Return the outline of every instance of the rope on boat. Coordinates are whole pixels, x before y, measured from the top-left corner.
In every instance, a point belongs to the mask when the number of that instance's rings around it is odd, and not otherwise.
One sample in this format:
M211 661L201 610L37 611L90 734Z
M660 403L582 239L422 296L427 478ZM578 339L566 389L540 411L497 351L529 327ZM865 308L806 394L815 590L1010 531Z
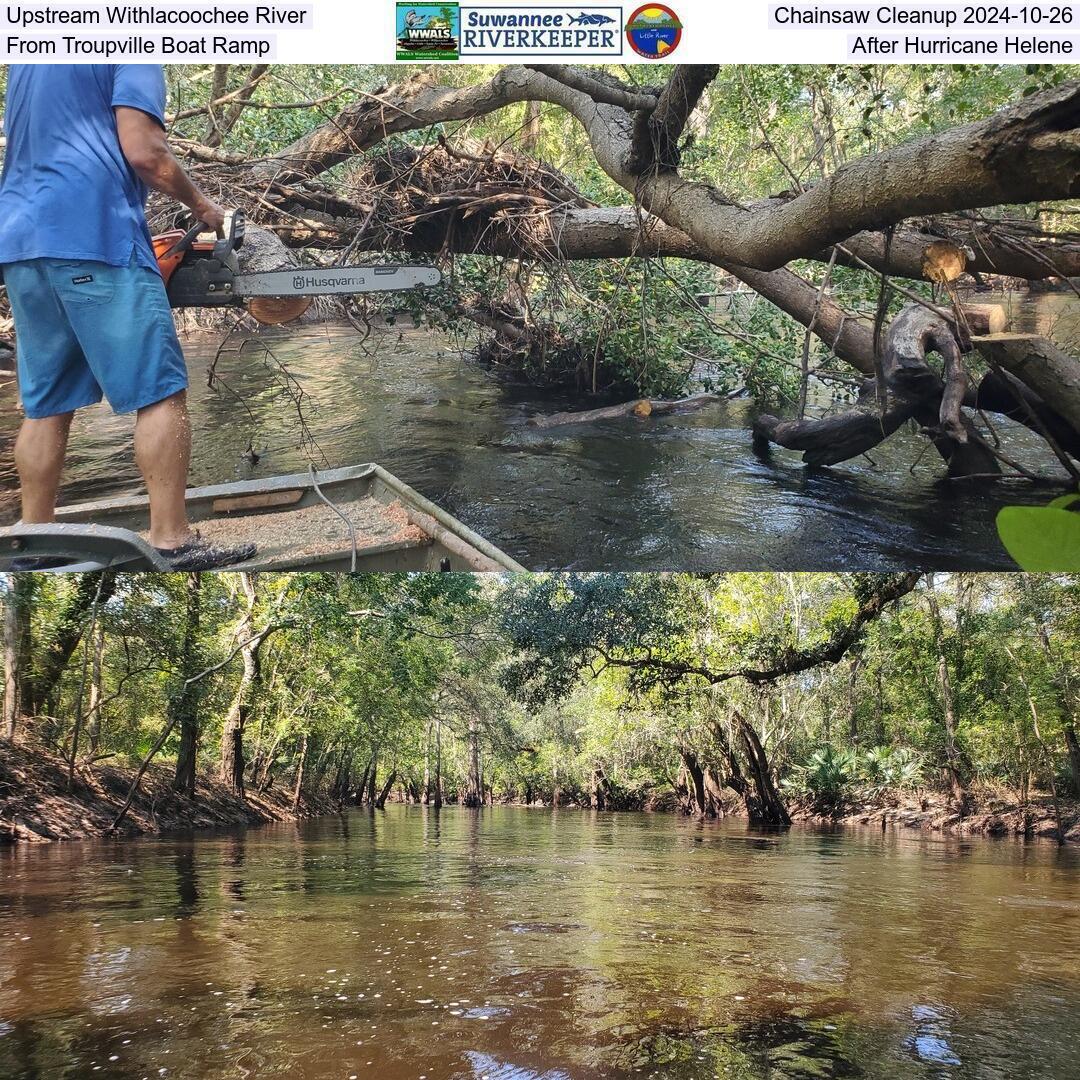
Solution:
M324 494L319 486L313 464L309 462L309 475L314 489L317 495L345 524L348 530L351 544L351 565L350 572L355 574L357 561L357 539L354 525L347 515Z

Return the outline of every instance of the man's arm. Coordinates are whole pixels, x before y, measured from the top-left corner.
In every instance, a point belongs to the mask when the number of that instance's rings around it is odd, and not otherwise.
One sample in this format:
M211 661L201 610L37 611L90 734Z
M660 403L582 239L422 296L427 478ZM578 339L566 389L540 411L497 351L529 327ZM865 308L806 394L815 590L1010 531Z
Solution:
M215 229L223 228L225 219L225 210L206 196L189 177L177 160L168 144L164 131L155 119L139 109L119 106L115 110L119 140L122 152L131 167L147 186L180 202L191 210L198 220Z

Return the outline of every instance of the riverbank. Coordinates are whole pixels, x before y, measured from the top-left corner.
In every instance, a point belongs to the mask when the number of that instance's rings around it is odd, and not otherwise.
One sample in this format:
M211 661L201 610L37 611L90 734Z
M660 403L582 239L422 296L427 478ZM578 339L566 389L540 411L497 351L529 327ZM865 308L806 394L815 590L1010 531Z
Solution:
M249 791L244 801L211 777L199 776L194 799L172 790L172 764L150 765L128 813L115 833L111 828L130 787L135 770L100 763L78 770L73 788L68 790L67 761L39 749L4 745L0 751L0 841L37 843L117 835L134 836L243 825L259 825L335 813L341 809L333 800L305 797L298 811L293 805L292 792L277 787L265 792ZM945 793L925 790L850 807L838 814L820 814L807 807L789 807L795 823L822 826L854 826L955 835L1057 840L1057 824L1052 800L1045 794L1032 796L1025 807L1002 792L976 792L972 809L962 818L950 804ZM1080 802L1060 800L1062 823L1067 843L1080 843ZM644 809L659 814L677 814L672 801L666 798ZM731 803L724 817L737 820L745 817L740 805ZM520 802L497 800L495 805L525 806Z
M128 793L136 770L100 763L78 770L71 791L68 787L68 765L63 759L35 748L5 745L0 750L0 842L48 842L114 835L112 825ZM298 811L293 807L291 792L272 788L267 792L249 792L243 801L225 786L205 776L198 777L194 799L172 790L173 769L169 764L150 765L134 800L115 835L131 836L240 825L257 825L332 812L337 807L328 801L316 802L305 800Z
M1031 796L1025 806L1012 796L997 792L976 793L973 798L973 807L961 817L944 792L922 791L886 801L881 801L852 808L841 814L826 816L809 811L795 810L792 814L794 820L808 823L871 826L964 836L983 836L1057 840L1057 823L1053 801L1049 795L1041 794ZM1067 842L1080 842L1080 802L1060 799L1061 823Z

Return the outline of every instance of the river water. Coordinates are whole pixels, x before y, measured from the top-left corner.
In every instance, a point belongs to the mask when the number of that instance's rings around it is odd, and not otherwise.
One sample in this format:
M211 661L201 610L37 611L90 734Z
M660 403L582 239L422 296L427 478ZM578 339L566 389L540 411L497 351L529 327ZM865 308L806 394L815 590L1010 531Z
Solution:
M306 470L309 459L321 467L377 461L531 569L637 570L1014 569L996 537L994 515L1006 503L1048 501L1052 493L1008 485L990 492L942 481L942 464L919 435L902 431L865 457L831 470L808 473L795 453L777 450L768 462L754 458L748 431L756 410L749 400L729 401L683 417L620 420L543 430L527 426L531 417L576 406L520 383L497 378L427 331L380 329L364 344L350 327L266 333L271 358L256 340L217 359L218 388L205 385L221 336L191 334L184 343L191 371L195 448L191 479L198 485ZM61 499L67 502L139 491L130 445L131 420L100 406L82 412L76 422ZM0 518L9 523L18 515L10 444L19 422L12 379L0 385ZM1015 324L1054 328L1080 317L1070 298L1056 295L1018 306ZM1003 421L1010 454L1050 474L1057 467L1036 435ZM307 432L317 445L307 442L294 401L297 387L303 388ZM288 390L279 361L295 380Z
M1052 845L797 828L782 836L750 832L739 823L702 824L670 816L514 809L432 811L395 806L387 810L196 838L74 843L0 850L0 1076L7 1078L237 1077L554 1080L594 1077L853 1077L1060 1078L1076 1075L1080 1033L1080 856Z

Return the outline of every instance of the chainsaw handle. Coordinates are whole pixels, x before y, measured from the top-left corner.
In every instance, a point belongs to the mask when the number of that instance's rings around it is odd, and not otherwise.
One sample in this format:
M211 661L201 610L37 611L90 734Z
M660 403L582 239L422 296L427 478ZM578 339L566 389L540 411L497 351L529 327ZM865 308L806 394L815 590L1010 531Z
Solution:
M223 262L236 250L242 246L246 228L246 221L242 209L236 209L232 213L229 223L229 230L227 236L222 229L218 233L219 238L213 247L213 257Z
M200 233L206 228L203 222L196 221L193 226L186 231L183 236L164 253L161 257L162 259L181 254L190 248L192 244Z
M242 246L246 225L245 217L242 210L238 209L232 213L228 235L222 227L215 230L218 240L214 243L213 256L223 261L235 250ZM181 254L189 249L199 235L207 229L206 223L197 220L184 234L162 257L166 258Z

